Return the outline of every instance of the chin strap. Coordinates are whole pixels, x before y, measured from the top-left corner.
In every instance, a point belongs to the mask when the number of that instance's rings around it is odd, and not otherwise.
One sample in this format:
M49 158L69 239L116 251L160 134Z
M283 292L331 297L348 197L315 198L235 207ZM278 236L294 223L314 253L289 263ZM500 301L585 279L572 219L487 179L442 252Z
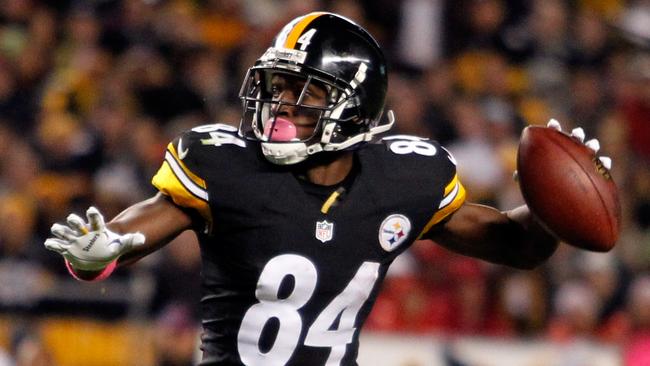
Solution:
M335 151L342 150L359 143L364 142L368 142L372 140L376 135L389 131L391 129L395 122L394 112L391 110L387 110L387 122L383 124L378 125L369 129L369 131L365 133L357 135L341 143L336 144L332 143L329 143L329 138L331 135L326 137L328 141L324 145L322 150L327 151Z
M369 135L371 136L364 141L370 141L375 135L389 131L393 126L395 122L395 118L394 113L392 110L388 110L387 113L387 121L385 124L376 126L370 129L370 131L365 135Z

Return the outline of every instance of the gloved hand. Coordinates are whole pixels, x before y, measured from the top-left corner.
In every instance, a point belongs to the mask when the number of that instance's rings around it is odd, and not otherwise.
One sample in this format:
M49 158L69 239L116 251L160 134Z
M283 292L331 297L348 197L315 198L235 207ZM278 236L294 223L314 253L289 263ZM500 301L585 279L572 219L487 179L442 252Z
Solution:
M585 142L585 131L580 127L576 127L571 132L571 136L576 139L583 143L596 154L600 148L600 142L596 139L591 139ZM612 165L612 161L610 157L604 156L599 156L598 158L603 165L607 170L611 170ZM562 131L560 123L554 119L550 119L547 125L548 128L552 128L557 130Z
M103 216L95 207L90 207L86 213L88 224L76 214L70 214L67 218L67 225L55 223L51 228L51 232L56 237L47 239L44 244L47 249L57 252L63 256L74 269L85 271L101 271L123 254L132 248L143 245L146 237L140 233L129 233L121 235L107 229Z
M591 139L585 142L585 132L581 127L577 127L572 130L570 135L581 142L595 153L599 152L600 146L600 142L596 139ZM612 164L612 159L607 156L598 156L598 158L602 164L607 170L611 170ZM551 128L556 130L562 132L561 124L555 119L550 119L547 124L547 128ZM513 174L513 179L518 182L518 172L515 170Z

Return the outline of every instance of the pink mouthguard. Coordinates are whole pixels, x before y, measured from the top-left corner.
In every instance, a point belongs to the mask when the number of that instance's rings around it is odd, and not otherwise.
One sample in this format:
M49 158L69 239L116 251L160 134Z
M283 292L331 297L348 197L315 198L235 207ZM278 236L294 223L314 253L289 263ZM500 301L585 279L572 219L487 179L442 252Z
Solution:
M268 119L265 124L264 129L264 136L269 137L269 141L274 141L283 142L290 141L296 137L297 133L296 126L290 121L286 119L277 117L275 119L275 125L273 122L273 118Z

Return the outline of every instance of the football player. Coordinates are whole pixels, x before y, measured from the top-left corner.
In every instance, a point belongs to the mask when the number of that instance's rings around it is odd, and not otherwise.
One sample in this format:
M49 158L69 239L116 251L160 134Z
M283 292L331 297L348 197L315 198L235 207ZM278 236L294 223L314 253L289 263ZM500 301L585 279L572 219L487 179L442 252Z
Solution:
M178 136L167 148L161 167L151 181L160 193L129 208L106 224L100 212L92 206L87 212L87 221L72 213L65 224L54 224L46 247L62 254L71 273L82 280L104 279L118 266L130 263L158 249L185 230L197 231L202 257L202 341L203 365L356 365L359 332L370 311L391 262L417 239L428 239L464 255L519 268L533 268L553 254L558 242L533 219L526 205L507 212L465 201L465 191L457 175L454 157L435 141L413 136L389 136L378 140L375 135L389 130L394 121L391 111L382 119L387 83L386 61L376 41L362 27L336 14L317 12L298 17L283 28L268 49L247 72L240 93L243 109L240 129L217 123L197 127Z

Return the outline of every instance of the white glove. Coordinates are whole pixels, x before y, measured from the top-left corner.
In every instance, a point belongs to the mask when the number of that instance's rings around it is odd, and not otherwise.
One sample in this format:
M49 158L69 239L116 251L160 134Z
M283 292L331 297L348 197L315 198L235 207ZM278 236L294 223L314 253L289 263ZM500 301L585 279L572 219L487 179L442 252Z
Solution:
M132 248L143 245L146 237L140 233L129 233L122 235L113 232L107 229L102 214L94 207L90 207L86 213L88 224L76 214L70 214L67 218L67 225L55 224L51 227L51 232L56 237L47 239L44 244L47 249L57 252L63 256L70 264L75 269L89 271L98 271L102 270L123 254Z
M574 128L571 132L571 136L581 142L585 145L595 153L597 153L600 148L600 144L598 140L594 138L589 140L585 142L585 134L584 130L580 127ZM612 161L610 157L604 156L599 156L598 158L603 165L607 170L610 170L612 166ZM562 131L560 123L554 119L550 119L547 125L548 128L552 128L557 130Z
M594 138L589 140L585 142L585 134L584 130L580 127L574 128L571 132L571 137L581 142L595 153L597 153L600 148L600 144L598 140ZM612 158L605 156L598 156L598 158L602 164L607 170L611 170L612 164ZM546 127L562 132L562 128L560 123L555 119L550 119ZM519 178L517 169L513 173L513 180L518 182Z

